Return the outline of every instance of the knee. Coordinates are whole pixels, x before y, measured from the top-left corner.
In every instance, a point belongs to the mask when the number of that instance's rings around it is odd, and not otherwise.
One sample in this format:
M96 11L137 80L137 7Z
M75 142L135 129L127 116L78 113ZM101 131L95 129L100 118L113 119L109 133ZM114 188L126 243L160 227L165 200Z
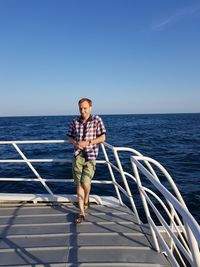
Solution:
M83 183L82 186L84 190L85 191L91 190L90 189L91 185L89 184L91 183Z

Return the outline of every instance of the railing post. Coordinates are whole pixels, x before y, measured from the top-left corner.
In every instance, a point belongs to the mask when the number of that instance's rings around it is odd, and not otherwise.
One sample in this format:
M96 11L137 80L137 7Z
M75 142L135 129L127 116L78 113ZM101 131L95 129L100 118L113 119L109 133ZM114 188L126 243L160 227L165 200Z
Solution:
M131 162L135 178L136 178L136 180L140 195L144 208L145 212L150 228L154 242L155 247L156 251L160 252L160 248L158 242L154 229L153 229L149 220L150 217L151 219L151 217L147 203L147 202L142 192L142 185L139 175L137 167L135 163L134 164L132 160L131 161Z
M125 186L127 194L128 194L132 209L134 212L135 213L138 224L140 224L141 223L138 212L133 199L129 186L124 173L120 160L118 154L116 150L117 149L113 147L113 152L119 169L122 179L123 182Z
M103 152L105 160L106 160L107 166L112 180L117 196L120 203L120 205L124 206L122 205L124 205L118 188L116 185L116 180L112 169L109 163L109 160L108 155L106 151L105 147L103 143L101 143L102 152Z
M43 179L35 169L23 153L18 146L14 143L12 143L12 144L17 151L27 164L29 167L31 169L38 179L49 193L50 195L54 196L53 192L50 189L43 180Z
M200 256L199 247L193 233L190 228L186 223L185 226L188 236L188 240L191 251L192 256L193 260L193 266L191 267L200 267Z

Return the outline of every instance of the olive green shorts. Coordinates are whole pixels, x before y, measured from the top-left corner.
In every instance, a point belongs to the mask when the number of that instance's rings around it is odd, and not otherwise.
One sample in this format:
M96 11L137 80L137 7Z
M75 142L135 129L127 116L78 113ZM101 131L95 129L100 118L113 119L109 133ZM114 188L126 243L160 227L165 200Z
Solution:
M82 154L82 153L73 158L72 167L72 172L75 184L91 183L91 179L93 178L95 172L96 166L96 160L88 160L86 161Z

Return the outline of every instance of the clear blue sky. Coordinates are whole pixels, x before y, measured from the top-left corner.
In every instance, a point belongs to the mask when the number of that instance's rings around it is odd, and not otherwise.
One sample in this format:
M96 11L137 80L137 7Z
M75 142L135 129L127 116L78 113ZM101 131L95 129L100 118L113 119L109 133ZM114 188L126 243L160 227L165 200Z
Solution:
M69 115L77 113L77 101L83 97L90 97L94 102L93 113L101 114L138 113L159 113L200 112L200 1L186 0L69 0L0 0L0 116L37 115Z

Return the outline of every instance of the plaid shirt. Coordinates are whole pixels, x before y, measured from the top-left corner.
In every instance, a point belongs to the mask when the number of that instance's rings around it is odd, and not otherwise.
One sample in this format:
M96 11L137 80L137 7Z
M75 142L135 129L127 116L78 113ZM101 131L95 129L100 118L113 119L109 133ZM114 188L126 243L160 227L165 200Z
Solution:
M71 137L77 141L81 141L82 140L87 141L92 140L106 133L106 130L104 124L102 120L99 116L95 115L91 115L85 123L80 116L73 119L69 127L68 131L67 136ZM83 154L86 160L94 160L97 158L98 154L98 145L96 144L91 144L84 149ZM75 149L74 155L77 156L82 150L78 149Z

